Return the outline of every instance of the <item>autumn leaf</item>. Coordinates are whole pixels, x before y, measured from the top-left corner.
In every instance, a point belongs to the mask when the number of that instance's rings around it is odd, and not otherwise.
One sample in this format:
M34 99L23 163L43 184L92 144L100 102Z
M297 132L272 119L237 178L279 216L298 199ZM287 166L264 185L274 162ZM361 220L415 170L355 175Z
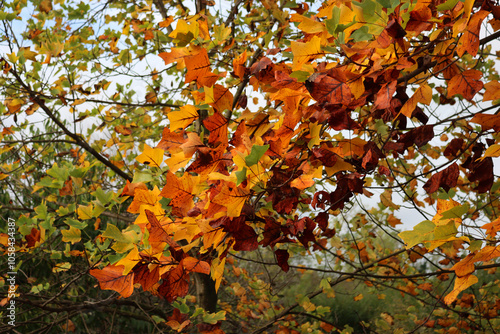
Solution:
M148 227L149 233L149 240L148 238L150 244L153 248L153 254L163 251L163 247L165 243L174 248L178 247L177 243L174 241L172 239L163 228L156 216L152 211L146 209L145 213L150 224L150 227Z
M394 93L396 92L396 89L397 81L393 81L391 82L385 83L380 89L376 96L376 98L374 104L374 108L381 109L385 109L390 107L392 98Z
M181 264L186 270L192 272L196 272L206 274L210 274L210 266L207 262L196 259L192 257L187 257L183 259L182 258Z
M484 95L483 96L483 101L488 101L500 99L500 82L496 81L491 81L487 83L484 85L485 91Z
M201 86L206 86L210 87L215 83L218 78L218 76L214 74L210 71L210 62L208 58L207 50L203 48L197 53L193 55L185 56L185 62L187 70L185 82L188 83L195 81Z
M496 114L492 115L488 114L476 114L470 121L470 122L480 124L484 130L494 129L496 131L500 131L500 114Z
M466 275L468 276L458 277L455 279L455 283L454 288L449 294L445 296L444 301L448 305L452 303L456 299L460 292L464 291L465 290L469 287L477 283L478 282L478 278L474 275Z
M168 118L170 122L170 129L173 130L179 129L184 129L199 117L198 110L193 106L191 105L181 106L179 111L173 111L168 114Z
M480 43L480 30L482 21L488 16L489 12L485 10L480 10L472 15L467 26L467 30L464 32L459 41L456 51L459 57L462 57L465 52L468 52L470 55L475 56L477 55Z
M450 98L457 94L461 95L470 102L477 92L479 92L483 88L483 84L480 80L482 76L482 72L478 70L467 70L463 72L458 74L451 79L448 84L448 98Z
M250 194L248 191L239 187L230 188L225 183L219 194L218 194L211 200L215 203L223 206L227 208L227 213L228 217L236 217L240 215L242 208Z
M324 56L324 52L321 49L321 39L315 35L309 42L304 43L292 41L291 43L291 47L293 55L293 70L300 70L304 64L313 59Z
M349 87L346 83L346 77L339 71L333 71L328 74L313 74L306 82L306 87L313 98L319 102L328 102L334 104L347 104L352 100L352 95Z
M99 281L100 288L104 290L112 290L118 292L122 297L126 298L132 295L133 291L133 284L134 276L133 272L127 275L123 276L123 266L116 266L110 265L102 269L92 269L88 272Z
M137 156L136 159L138 162L142 163L156 167L160 167L161 163L163 162L164 150L159 148L152 148L148 145L144 143L144 149L141 155Z
M411 118L416 107L417 107L417 103L421 103L429 105L432 100L432 90L428 84L422 84L415 92L409 100L402 107L400 112L407 117Z

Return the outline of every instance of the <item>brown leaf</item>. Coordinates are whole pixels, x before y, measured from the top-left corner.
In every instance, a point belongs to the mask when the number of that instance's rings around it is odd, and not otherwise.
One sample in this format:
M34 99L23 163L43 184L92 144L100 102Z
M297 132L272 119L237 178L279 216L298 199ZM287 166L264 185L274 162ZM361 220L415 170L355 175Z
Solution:
M440 188L438 187L443 187L444 191L449 191L451 188L456 186L458 180L459 174L459 166L455 163L454 163L448 167L444 170L433 175L425 184L423 188L429 194L436 192Z

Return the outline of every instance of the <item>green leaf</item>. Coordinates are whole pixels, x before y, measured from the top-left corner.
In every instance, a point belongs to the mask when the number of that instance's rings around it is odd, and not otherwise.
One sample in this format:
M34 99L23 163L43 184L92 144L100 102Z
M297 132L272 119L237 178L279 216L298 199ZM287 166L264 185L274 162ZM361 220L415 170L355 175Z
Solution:
M290 77L295 78L296 78L298 82L304 82L312 75L308 72L304 71L295 71L290 74ZM337 51L336 48L335 51Z
M80 241L81 239L81 230L73 227L72 228L71 226L69 230L61 230L61 231L63 238L62 237L63 242L71 242L71 244L73 244Z
M226 319L225 314L226 316L226 311L220 311L216 313L207 314L203 315L202 320L203 318L203 322L211 324L215 324L219 321L225 320Z
M83 222L80 221L72 218L66 218L64 222L71 227L73 227L81 230L86 228L87 227L87 223Z
M147 169L146 170L138 171L135 172L134 175L132 183L136 183L141 182L145 183L149 182L153 180L153 178L151 170Z
M441 220L445 219L449 219L460 218L469 211L469 205L470 204L466 203L465 204L451 208L451 209L444 212L442 214Z
M54 163L53 167L48 170L47 169L47 174L63 182L67 180L69 176L69 172L67 167L62 167L62 168L57 165L57 163Z
M446 2L436 6L437 10L440 11L444 11L453 9L455 7L459 0L447 0Z
M39 206L35 207L35 211L37 214L34 218L40 219L41 220L45 220L47 217L47 207L45 203L43 201Z
M265 153L268 149L270 145L265 145L261 146L257 145L254 145L251 150L251 152L245 159L247 166L251 166L257 164L260 159Z
M240 171L235 172L235 174L237 178L237 186L239 185L246 180L246 176L247 170L245 167Z
M332 18L330 19L325 20L327 31L332 35L336 35L337 31L337 28L340 21L340 8L336 6L334 6L332 10Z
M116 241L121 242L127 242L127 240L122 234L122 233L115 225L108 223L107 226L106 230L102 235L103 237L110 238Z
M111 201L113 197L113 193L111 192L107 192L109 193L104 192L100 186L96 191L91 194L96 197L102 205L106 205L107 204Z
M429 240L433 240L434 236L433 237L434 230L436 226L432 221L425 220L414 227L413 231L405 231L398 234L398 235L406 244L406 248L409 249L418 244Z
M373 37L374 36L367 31L369 31L369 27L365 25L361 27L352 33L350 37L354 39L355 42L366 41L371 40Z
M171 201L171 199L169 198L162 198L159 202L161 205L163 210L168 211L172 208L169 205L169 204Z

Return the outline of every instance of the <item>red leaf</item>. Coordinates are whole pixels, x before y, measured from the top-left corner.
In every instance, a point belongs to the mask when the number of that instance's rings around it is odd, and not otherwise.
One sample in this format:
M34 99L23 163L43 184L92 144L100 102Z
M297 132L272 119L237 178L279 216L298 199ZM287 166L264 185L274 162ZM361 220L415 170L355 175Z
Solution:
M284 272L288 272L289 270L288 260L289 258L289 253L285 250L279 249L275 251L275 253L278 264Z
M166 273L162 275L163 282L158 289L158 293L166 299L167 301L172 302L178 297L184 297L188 293L189 283L189 277L184 270L182 266L177 266L175 269L171 270Z
M151 271L149 267L151 265L148 263L139 263L133 268L134 278L134 283L140 283L144 291L148 291L155 284L159 281L159 271L160 267L156 264Z
M423 187L428 194L434 193L441 187L447 191L451 188L456 186L459 175L459 169L458 164L454 163L444 170L435 174L427 181Z
M30 233L31 234L26 235L25 238L27 242L27 247L30 248L35 246L36 244L36 242L40 241L40 235L41 237L40 230L34 228L33 227Z
M352 99L352 94L349 87L346 83L346 78L339 69L335 69L335 71L331 71L327 74L323 73L314 73L305 83L306 87L313 98L320 103L324 102L328 102L332 104L342 104L347 105Z

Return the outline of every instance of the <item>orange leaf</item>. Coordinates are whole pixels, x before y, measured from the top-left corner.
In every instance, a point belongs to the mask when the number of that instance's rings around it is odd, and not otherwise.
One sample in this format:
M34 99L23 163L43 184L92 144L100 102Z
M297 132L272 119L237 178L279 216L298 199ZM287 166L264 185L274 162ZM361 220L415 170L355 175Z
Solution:
M455 285L453 291L448 294L444 299L445 303L449 305L450 304L455 300L460 292L463 291L474 284L478 282L478 278L476 276L472 275L467 275L469 276L461 277L457 277L455 281Z
M186 270L193 272L203 273L208 275L209 273L210 275L210 266L207 262L199 260L195 258L191 257L187 257L183 259L182 259L181 263Z
M397 81L395 80L394 80L383 85L377 94L375 99L374 108L379 109L385 109L390 107L392 98L396 90Z
M485 90L485 92L483 96L483 101L489 101L493 100L500 99L500 84L497 80L486 83L484 86Z
M164 60L166 66L167 65L174 62L178 63L177 64L177 69L183 69L185 66L185 62L184 57L188 56L189 52L187 48L181 47L183 48L172 48L170 52L163 52L158 55L160 57Z
M246 71L246 67L244 65L247 59L247 56L246 49L242 54L235 58L233 61L234 74L242 80L244 76Z
M467 70L463 72L456 75L449 81L448 86L448 98L450 98L457 94L461 95L466 99L470 101L474 97L477 92L483 88L483 83L479 80L482 76L482 72L478 70Z
M486 130L493 129L496 131L500 131L500 114L495 115L483 114L476 114L471 120L470 122L479 124L481 125L483 130Z
M172 200L169 204L173 207L172 211L174 215L185 216L189 210L193 205L193 197L192 192L195 182L195 177L191 176L189 173L185 173L182 177L179 178L170 171L168 171L166 175L166 183L165 187L161 191L160 195L166 198L171 198Z
M475 261L474 258L474 254L470 254L457 263L451 268L450 269L455 271L456 275L459 277L463 277L471 274L475 271L475 267L474 265Z
M480 41L480 30L482 21L488 16L489 12L485 10L481 10L474 14L470 20L467 29L460 39L457 47L456 51L459 57L462 57L465 52L468 52L471 56L476 56L478 52Z
M100 288L104 290L112 290L118 292L121 296L125 298L131 296L133 292L133 283L134 273L132 272L125 276L121 273L123 273L124 266L118 266L110 265L102 269L93 269L88 272L99 281Z
M495 237L497 232L500 231L500 218L498 218L493 221L482 226L480 227L487 230L486 232L489 236L493 238Z
M162 134L162 138L161 140L156 147L164 150L170 153L173 153L179 151L179 147L184 143L186 142L186 138L184 136L184 131L179 132L181 133L171 132L169 127L165 127Z
M153 249L153 254L157 253L154 251L163 251L163 244L166 243L170 246L174 248L178 247L178 246L167 233L163 228L153 212L149 210L145 210L145 213L149 222L151 225L151 227L147 229L149 230L149 242Z
M210 87L214 84L218 77L210 71L210 62L208 56L207 50L203 48L197 54L184 57L185 60L187 71L185 79L185 83L189 83L195 81L201 86L206 86Z

